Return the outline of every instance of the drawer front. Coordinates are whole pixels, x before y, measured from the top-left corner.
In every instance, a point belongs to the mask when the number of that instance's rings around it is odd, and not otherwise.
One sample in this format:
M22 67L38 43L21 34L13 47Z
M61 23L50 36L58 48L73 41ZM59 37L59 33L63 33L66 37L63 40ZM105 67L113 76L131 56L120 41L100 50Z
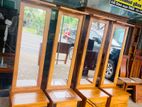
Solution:
M65 102L61 103L57 103L56 106L57 107L77 107L77 102Z
M119 96L121 97L118 96L116 97L112 97L110 102L113 104L127 104L129 99L129 96Z
M128 104L113 104L109 107L128 107Z
M96 98L94 99L90 99L90 101L96 105L98 107L105 107L107 102L107 98Z

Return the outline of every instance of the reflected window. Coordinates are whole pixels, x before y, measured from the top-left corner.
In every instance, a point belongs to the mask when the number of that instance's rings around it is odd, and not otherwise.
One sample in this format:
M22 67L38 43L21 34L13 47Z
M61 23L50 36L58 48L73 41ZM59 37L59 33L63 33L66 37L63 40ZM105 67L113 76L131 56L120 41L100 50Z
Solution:
M106 84L112 83L114 80L116 70L117 64L119 57L123 42L123 41L125 34L125 29L120 27L116 27L114 33L111 45L109 59L106 72L105 77L106 78L105 83Z
M68 80L70 69L72 61L73 51L74 53L74 47L76 39L77 31L79 20L80 19L69 16L64 16L66 15L62 16L61 26L60 29L60 33L58 39L58 46L57 48L55 61L54 70L52 81L52 83L51 84L56 86L59 85L66 85Z
M97 62L98 56L101 46L102 40L103 40L105 25L104 23L99 23L101 22L94 21L91 26L91 30L90 31L88 45L85 59L83 71L82 77L80 83L81 84L89 84L93 83L95 72Z
M39 60L41 48L43 37L44 26L45 20L46 11L39 9L28 7L24 7L24 14L23 25L21 38L20 53L19 59L18 74L18 78L16 86L19 87L37 86L38 75L39 69Z

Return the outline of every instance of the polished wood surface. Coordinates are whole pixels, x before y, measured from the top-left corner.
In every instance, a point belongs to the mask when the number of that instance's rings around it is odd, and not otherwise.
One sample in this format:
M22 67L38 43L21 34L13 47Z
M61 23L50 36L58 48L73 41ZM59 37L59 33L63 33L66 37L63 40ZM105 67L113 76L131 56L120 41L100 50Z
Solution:
M139 85L142 84L142 79L138 78L140 77L141 67L141 62L142 64L141 59L141 57L139 56L135 56L134 60L133 61L130 74L129 78L127 77L128 78L123 77L119 77L119 78L123 83L123 87L125 91L130 90L135 90L133 89L137 86L135 85ZM129 65L125 63L127 62L121 64L121 66L123 66L127 67ZM133 88L128 88L131 87Z
M113 87L115 88L103 88L101 89L109 95L112 96L126 96L124 95L128 96L130 95L130 94L126 92L122 89L117 87Z
M82 94L84 98L89 99L94 98L105 97L103 98L110 97L108 95L96 87L97 88L87 88L81 89L77 89L77 93L78 92Z
M141 68L142 64L142 57L140 56L135 56L133 61L130 73L130 77L136 77L136 78L140 77Z
M14 93L10 95L11 101L11 107L46 107L48 105L49 101L46 96L43 92L44 91L39 90L37 91L28 92Z
M122 89L116 87L114 88L102 88L102 90L108 94L110 96L108 100L107 107L128 107L128 102L130 94L126 92Z
M96 87L92 88L88 88L80 89L76 89L76 91L78 94L79 95L80 95L83 100L82 104L83 106L81 107L105 107L107 103L107 100L109 96L101 90Z
M46 92L51 100L52 103L55 104L61 103L62 105L62 103L75 101L76 102L81 101L81 98L71 89L66 89L62 90L46 90Z
M129 73L128 65L129 63L129 56L125 55L123 55L123 56L120 69L120 76L118 77L128 77Z
M142 103L142 85L136 85L134 89L134 91L133 100L137 103Z

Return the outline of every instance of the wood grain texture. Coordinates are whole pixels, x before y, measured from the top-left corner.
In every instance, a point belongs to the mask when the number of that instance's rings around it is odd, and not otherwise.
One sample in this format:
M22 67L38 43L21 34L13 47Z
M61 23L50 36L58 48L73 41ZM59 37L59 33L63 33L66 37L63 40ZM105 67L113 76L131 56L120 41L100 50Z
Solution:
M130 94L126 92L122 89L116 87L114 88L102 88L102 90L110 96L108 100L107 107L128 107L128 102Z
M80 96L83 100L82 104L83 106L81 107L105 107L107 103L108 98L109 96L101 90L96 87L97 88L88 88L80 89L76 89L76 91Z
M11 101L11 107L46 107L48 105L49 101L46 96L43 92L44 91L39 90L39 91L28 92L14 93L10 95Z

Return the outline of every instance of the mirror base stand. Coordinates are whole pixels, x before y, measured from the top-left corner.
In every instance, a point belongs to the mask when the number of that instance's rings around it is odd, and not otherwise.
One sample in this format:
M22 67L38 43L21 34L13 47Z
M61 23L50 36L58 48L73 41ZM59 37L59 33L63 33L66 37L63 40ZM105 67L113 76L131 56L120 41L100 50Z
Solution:
M128 103L130 94L124 91L124 90L117 87L113 87L115 88L101 88L104 92L110 96L108 103L108 107L120 106L121 107L128 107Z
M49 101L46 96L42 90L36 90L38 91L26 92L21 92L15 93L11 93L10 98L11 102L10 103L10 107L19 107L24 106L29 107L33 106L31 107L35 106L33 107L46 107L49 103Z
M56 107L65 107L63 106L77 107L78 102L82 101L80 97L71 89L62 89L64 90L61 89L59 90L46 90L46 93L47 95L50 99L52 104L51 103L52 107L54 105Z
M81 102L85 103L82 105L86 105L82 107L92 107L93 106L94 107L99 106L100 107L100 105L105 105L103 106L105 107L105 106L107 103L108 98L109 96L98 88L96 87L92 88L88 88L80 89L76 89L76 92L80 95L82 99L83 99L85 100Z

